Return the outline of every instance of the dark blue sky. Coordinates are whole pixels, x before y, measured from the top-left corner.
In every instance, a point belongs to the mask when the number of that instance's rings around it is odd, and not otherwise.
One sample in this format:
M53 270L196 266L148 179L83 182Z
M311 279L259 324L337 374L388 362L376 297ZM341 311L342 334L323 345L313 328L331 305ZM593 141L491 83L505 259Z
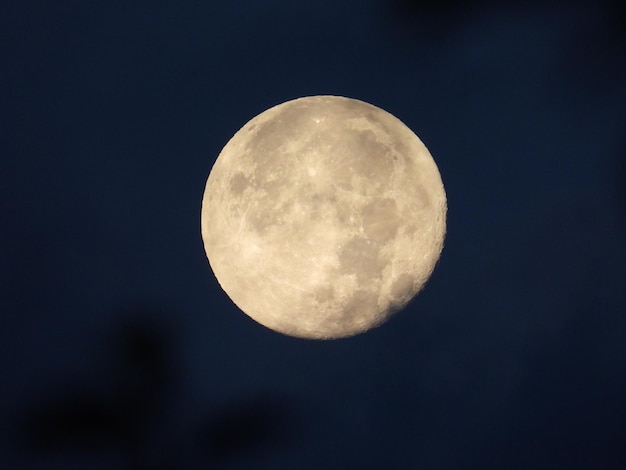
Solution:
M527 2L372 0L163 1L49 2L24 0L0 7L0 124L0 276L0 466L8 468L168 469L231 468L493 468L530 469L626 467L626 273L626 55L625 10L619 1ZM405 311L375 331L346 340L318 342L285 337L259 326L235 308L218 286L205 257L200 234L200 206L206 178L222 146L248 119L279 102L316 93L342 95L367 101L396 115L420 136L438 163L449 199L448 234L442 258L426 289Z

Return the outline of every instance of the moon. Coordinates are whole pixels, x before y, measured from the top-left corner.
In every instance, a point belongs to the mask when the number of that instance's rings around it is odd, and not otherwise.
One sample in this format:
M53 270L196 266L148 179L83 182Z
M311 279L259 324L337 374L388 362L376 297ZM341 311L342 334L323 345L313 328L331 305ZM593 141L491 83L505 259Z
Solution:
M221 287L239 308L258 323L283 334L308 339L333 339L353 336L380 325L408 304L428 280L440 256L446 231L446 195L437 165L421 140L401 121L386 111L360 100L337 96L310 96L289 101L270 108L249 121L230 139L217 158L207 180L201 209L201 232L209 263Z

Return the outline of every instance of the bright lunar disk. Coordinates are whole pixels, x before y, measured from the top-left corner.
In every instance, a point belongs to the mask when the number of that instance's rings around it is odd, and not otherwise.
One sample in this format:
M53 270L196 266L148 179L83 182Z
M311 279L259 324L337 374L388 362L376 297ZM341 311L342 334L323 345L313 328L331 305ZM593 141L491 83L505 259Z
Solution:
M312 96L289 101L266 110L243 126L223 148L209 175L202 203L202 238L211 267L221 286L239 308L256 321L278 332L302 338L331 339L352 336L378 326L403 307L419 292L431 274L441 253L446 227L446 196L438 169L429 152L417 136L399 120L384 110L359 100L334 96Z

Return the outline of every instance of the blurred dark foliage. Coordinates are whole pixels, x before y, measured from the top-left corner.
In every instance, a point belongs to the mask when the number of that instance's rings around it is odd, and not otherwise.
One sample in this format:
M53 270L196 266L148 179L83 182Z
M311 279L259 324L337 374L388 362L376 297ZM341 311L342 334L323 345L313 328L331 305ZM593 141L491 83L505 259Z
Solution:
M270 397L259 397L246 402L236 403L224 408L204 424L199 431L197 437L197 445L206 455L208 460L216 464L231 460L234 456L243 457L263 451L272 451L279 447L285 446L294 435L294 416L286 401Z
M65 397L38 405L29 410L25 419L22 423L21 436L24 440L23 444L31 451L49 451L58 450L93 449L120 439L126 424L115 408L109 403L96 396L76 391L72 391Z
M62 393L53 393L54 397L40 403L25 411L21 426L20 441L26 452L39 453L58 451L92 451L117 446L129 456L130 468L153 468L146 463L144 454L151 444L148 439L151 430L172 394L172 387L176 379L176 367L173 361L173 330L165 328L150 320L149 316L156 316L152 309L143 309L125 317L130 319L121 326L110 343L112 351L107 351L112 361L112 375L108 378L112 392L96 395L75 384L64 389Z
M394 0L388 4L394 12L400 17L406 17L406 15L425 15L452 18L458 16L464 12L473 9L482 2L479 0L469 0L465 1L459 0Z
M626 3L621 0L580 0L576 2L564 2L560 0L536 0L532 2L520 0L509 0L505 2L496 2L492 0L397 0L392 0L388 2L384 2L393 19L401 24L417 19L425 20L421 26L427 26L429 31L433 33L454 25L473 11L480 11L487 8L518 7L528 7L533 5L542 6L558 6L568 4L586 4L605 11L607 20L606 29L610 31L618 31L622 37L626 35Z
M410 27L413 35L426 39L436 38L446 34L450 29L454 27L470 12L476 8L480 1L476 0L461 1L453 0L392 0L384 5L394 24ZM419 24L414 23L419 20Z
M165 434L175 433L162 416L169 403L175 400L173 389L177 379L177 367L173 359L175 346L173 330L159 326L148 318L149 311L144 311L141 315L126 323L117 333L113 341L110 356L118 359L113 368L114 372L109 381L112 385L112 393L94 394L79 386L67 387L60 393L52 393L51 397L19 413L17 420L17 444L25 453L45 456L55 452L91 452L117 448L125 455L130 469L157 469L184 468L183 450L176 448L177 436L168 435L163 439L155 438L155 430L165 427ZM294 423L284 401L265 397L231 405L205 418L196 437L188 436L196 443L202 458L215 464L226 462L252 452L279 446L290 435Z
M622 36L626 36L626 3L621 0L611 0L607 2L610 8L610 16L614 25L620 32Z

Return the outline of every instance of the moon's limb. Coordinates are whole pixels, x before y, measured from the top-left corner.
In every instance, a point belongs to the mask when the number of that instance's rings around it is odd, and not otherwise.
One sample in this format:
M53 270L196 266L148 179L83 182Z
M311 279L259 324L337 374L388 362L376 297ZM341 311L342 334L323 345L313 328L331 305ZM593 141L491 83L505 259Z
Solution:
M293 100L271 108L250 121L229 141L220 154L208 178L202 206L202 235L209 262L220 284L237 306L258 322L274 330L298 337L328 339L354 335L379 325L404 306L417 294L429 277L440 255L445 234L446 196L436 164L419 138L399 120L382 109L358 100L332 96L317 96Z

